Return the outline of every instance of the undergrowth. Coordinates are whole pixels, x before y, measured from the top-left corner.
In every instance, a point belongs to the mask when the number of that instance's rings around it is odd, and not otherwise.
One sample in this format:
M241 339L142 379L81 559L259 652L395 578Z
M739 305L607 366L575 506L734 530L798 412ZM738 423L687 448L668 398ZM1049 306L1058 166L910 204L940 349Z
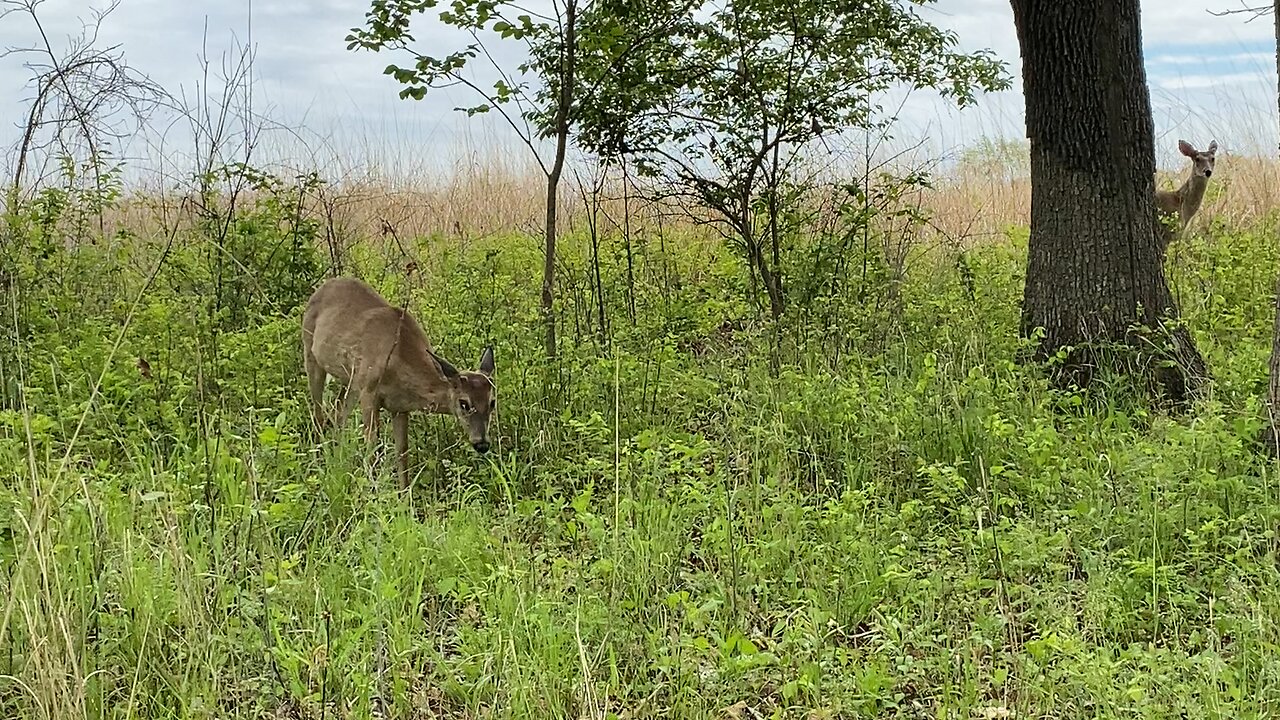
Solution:
M233 218L162 236L119 235L69 244L58 234L62 197L9 212L0 351L0 715L29 718L614 717L618 718L1105 717L1271 718L1280 700L1280 575L1275 564L1280 501L1274 470L1250 443L1261 424L1276 255L1271 227L1213 227L1176 248L1169 274L1216 382L1190 414L1163 415L1120 379L1085 394L1051 391L1037 369L1014 364L1026 229L965 253L962 265L938 253L922 255L900 285L885 275L775 329L760 319L736 260L710 242L678 236L631 247L632 279L621 238L603 237L597 282L587 237L565 238L562 261L560 358L549 367L542 361L538 240L513 233L468 240L434 237L367 240L348 250L344 265L417 314L443 356L470 367L487 341L496 347L498 400L493 453L475 457L451 418L414 415L411 434L414 489L398 494L388 464L366 453L352 417L336 439L312 435L300 358L300 305L329 264L314 227L289 220L289 187L264 182L271 193Z

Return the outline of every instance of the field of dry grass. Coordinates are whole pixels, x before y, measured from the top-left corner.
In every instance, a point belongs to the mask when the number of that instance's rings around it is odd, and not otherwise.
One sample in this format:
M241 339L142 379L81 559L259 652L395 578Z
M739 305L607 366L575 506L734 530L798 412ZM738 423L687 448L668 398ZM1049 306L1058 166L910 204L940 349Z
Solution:
M375 172L349 172L306 195L306 213L326 225L326 231L344 245L382 240L393 234L403 238L427 237L452 238L460 242L511 233L535 236L541 232L544 213L545 179L536 171L499 158L487 163L463 153L472 160L460 163L450 177L402 179L384 177ZM1030 223L1030 183L1025 162L977 156L935 172L931 187L909 194L903 201L924 212L931 220L916 235L921 246L970 247L999 240L1007 228ZM1216 219L1229 227L1247 227L1259 222L1280 205L1280 162L1273 158L1237 155L1222 152L1195 226L1203 228ZM607 176L597 200L599 219L607 230L619 230L627 222L632 229L679 229L690 237L711 237L691 224L690 217L708 217L694 209L648 200L644 188L625 184L615 171ZM125 200L107 215L109 230L124 230L145 237L177 225L189 225L201 214L195 193L152 192L144 184L128 193ZM569 178L561 192L561 230L570 233L582 231L587 223L590 177ZM1156 176L1159 188L1175 188L1185 177L1186 167L1165 168ZM244 191L242 201L252 201L254 192ZM291 171L282 167L276 171L286 178Z

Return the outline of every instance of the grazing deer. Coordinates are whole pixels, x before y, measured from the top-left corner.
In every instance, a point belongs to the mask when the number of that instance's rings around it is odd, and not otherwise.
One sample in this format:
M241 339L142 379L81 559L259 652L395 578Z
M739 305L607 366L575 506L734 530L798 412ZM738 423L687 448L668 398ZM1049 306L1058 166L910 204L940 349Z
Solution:
M1178 147L1181 154L1192 160L1191 174L1177 190L1161 190L1156 192L1155 199L1160 225L1158 232L1162 240L1162 246L1166 247L1174 238L1184 230L1201 205L1208 181L1213 172L1217 147L1216 141L1211 141L1206 151L1200 152L1184 140L1178 140ZM1166 223L1172 221L1164 219L1175 215L1179 218L1176 229L1169 228Z
M401 487L408 487L408 412L415 411L452 415L461 422L475 451L483 454L489 450L488 430L494 405L494 357L492 348L484 349L477 372L461 372L434 353L423 330L406 309L393 307L368 285L354 278L327 279L311 296L302 319L302 344L315 421L322 431L326 424L322 401L327 375L341 382L335 426L348 417L355 397L359 397L366 440L372 444L378 433L380 408L392 413Z

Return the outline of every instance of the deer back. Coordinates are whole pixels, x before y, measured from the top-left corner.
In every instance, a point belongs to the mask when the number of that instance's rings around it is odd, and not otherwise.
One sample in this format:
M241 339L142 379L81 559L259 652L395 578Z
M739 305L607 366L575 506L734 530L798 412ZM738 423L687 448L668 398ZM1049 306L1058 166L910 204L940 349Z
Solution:
M325 282L313 295L304 314L304 330L311 333L311 349L317 360L327 373L342 382L349 382L361 389L376 389L388 410L399 411L425 408L435 396L448 393L447 382L430 355L430 345L420 325L406 310L392 306L366 284L352 278L337 278Z

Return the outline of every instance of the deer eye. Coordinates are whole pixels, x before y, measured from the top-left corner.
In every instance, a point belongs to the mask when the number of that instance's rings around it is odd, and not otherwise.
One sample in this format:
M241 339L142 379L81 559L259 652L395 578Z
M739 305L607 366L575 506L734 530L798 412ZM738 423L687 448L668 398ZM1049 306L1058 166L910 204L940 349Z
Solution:
M471 412L471 404L466 400L464 399L459 401L460 409L464 412Z

